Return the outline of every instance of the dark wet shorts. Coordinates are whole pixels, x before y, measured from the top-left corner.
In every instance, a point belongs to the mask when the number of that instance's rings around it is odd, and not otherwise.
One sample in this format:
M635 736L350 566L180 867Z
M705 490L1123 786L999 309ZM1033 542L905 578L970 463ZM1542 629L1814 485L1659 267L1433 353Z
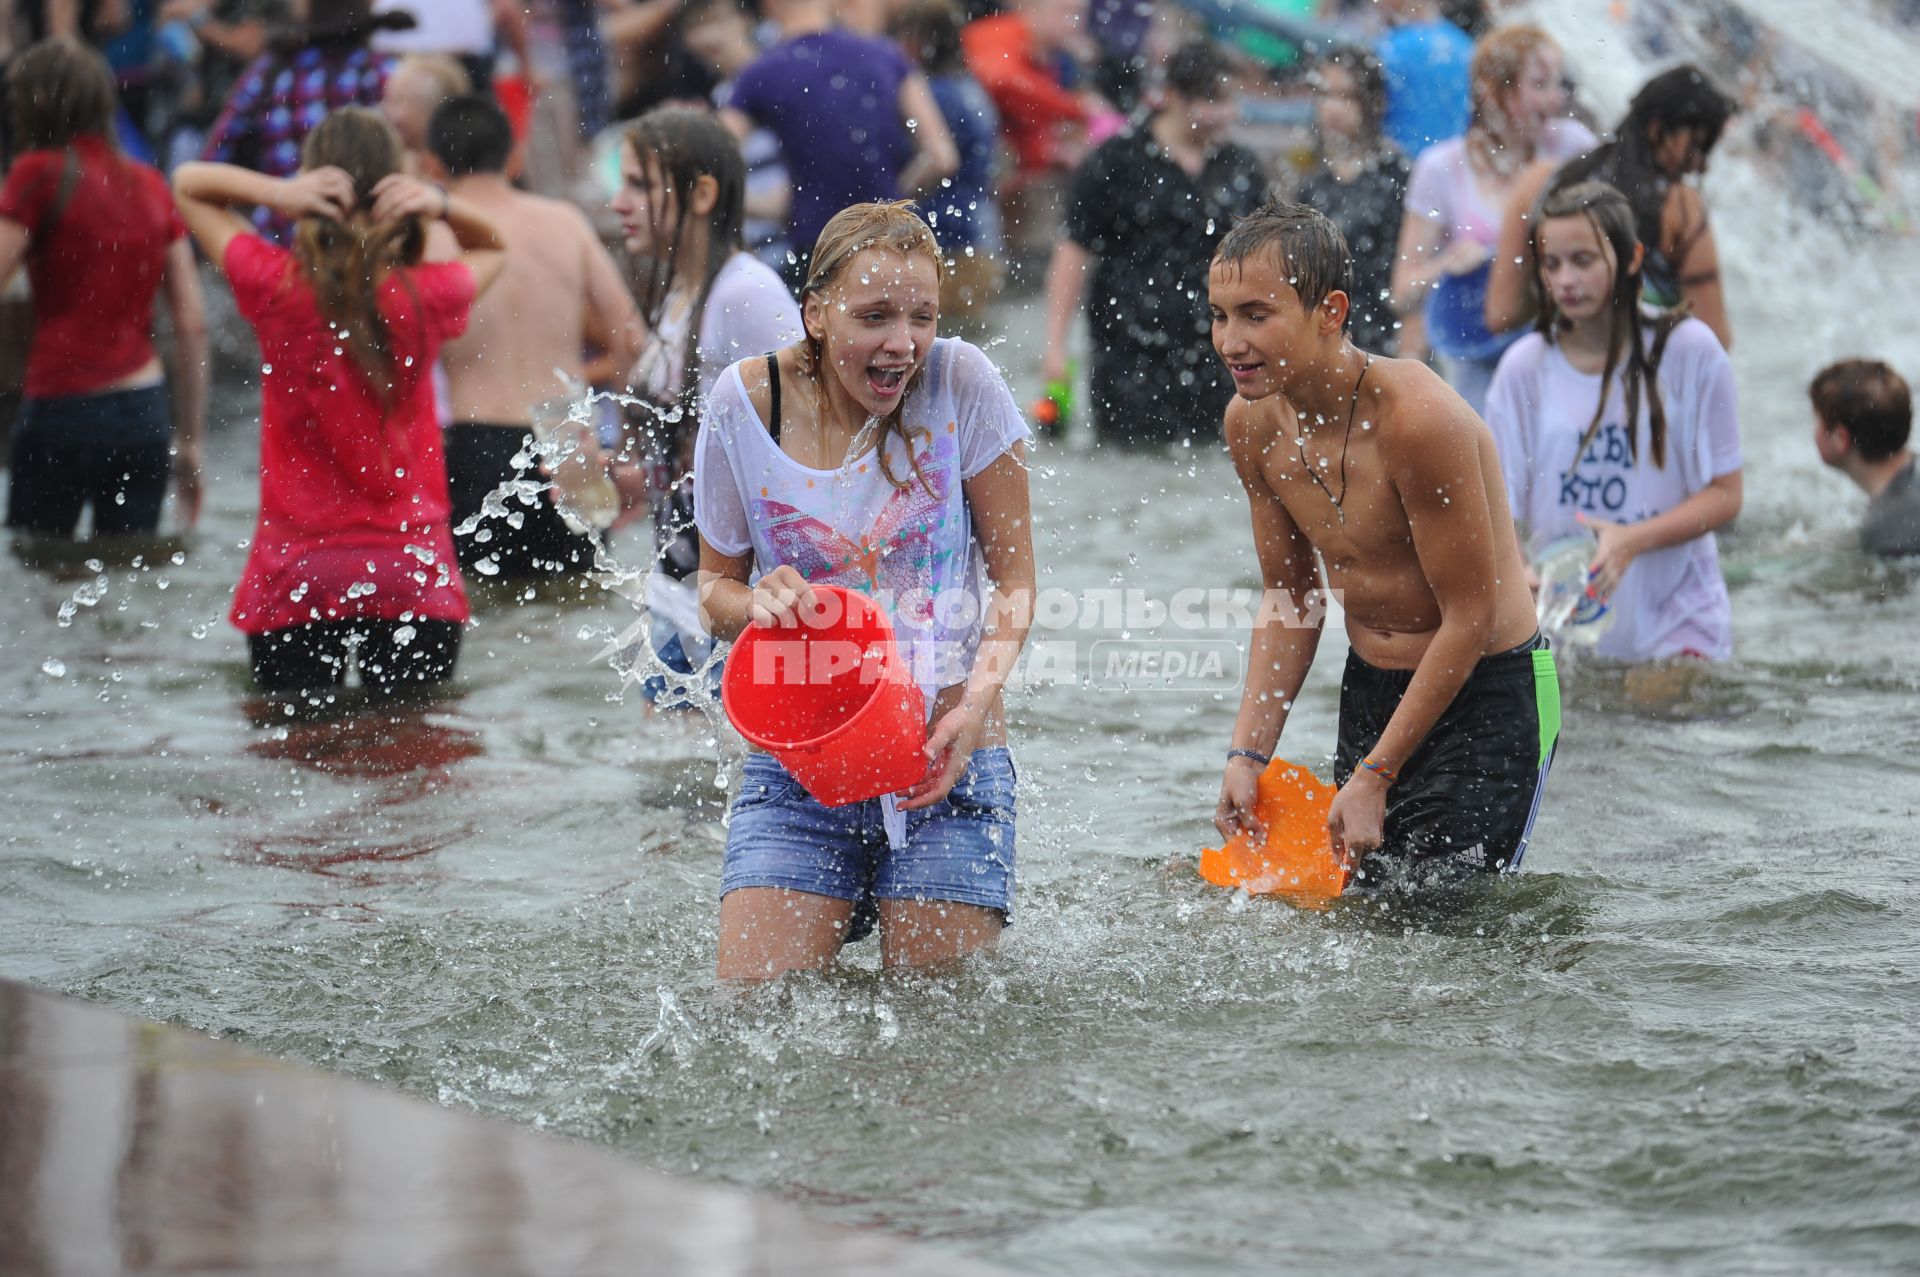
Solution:
M1559 733L1560 709L1557 672L1547 640L1539 635L1522 646L1483 659L1388 790L1383 843L1368 862L1384 858L1497 872L1520 866L1535 821ZM1381 736L1411 682L1413 671L1380 670L1350 654L1342 680L1335 781L1343 785Z
M1015 768L1007 747L978 748L945 800L907 813L905 847L889 847L879 799L835 808L822 807L771 755L749 754L731 811L721 887L722 895L743 887L783 888L852 901L856 908L847 939L858 940L871 931L877 917L876 900L952 901L989 908L1011 917L1015 859Z
M549 577L589 571L594 563L594 540L571 530L554 505L550 493L543 493L529 506L516 495L506 498L504 515L482 519L473 532L455 534L456 554L462 566L471 570L484 559L494 563L501 578ZM457 530L466 520L482 513L485 499L502 485L517 480L541 480L537 466L516 467L514 462L531 433L528 427L458 422L447 429L445 442L452 524ZM519 514L518 528L506 516ZM477 536L482 529L491 534L483 541Z
M73 537L85 507L93 508L93 536L151 533L159 526L171 468L171 423L166 387L158 385L89 395L24 400L12 439L7 514L9 528L43 535Z
M457 659L462 627L455 622L422 620L408 622L370 619L311 623L248 636L250 661L256 684L266 691L289 692L318 690L341 685L350 664L357 664L363 686L373 693L392 695L443 681L452 675Z

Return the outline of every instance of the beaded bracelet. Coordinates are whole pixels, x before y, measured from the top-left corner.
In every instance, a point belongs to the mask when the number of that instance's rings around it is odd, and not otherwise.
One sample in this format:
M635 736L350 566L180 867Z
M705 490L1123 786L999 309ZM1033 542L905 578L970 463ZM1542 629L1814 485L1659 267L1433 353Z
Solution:
M1229 750L1227 756L1229 762L1236 758L1244 757L1254 761L1263 768L1271 764L1271 757L1254 750L1236 747Z
M1384 764L1368 756L1360 762L1360 766L1365 769L1379 776L1389 785L1397 782L1398 778L1397 773Z

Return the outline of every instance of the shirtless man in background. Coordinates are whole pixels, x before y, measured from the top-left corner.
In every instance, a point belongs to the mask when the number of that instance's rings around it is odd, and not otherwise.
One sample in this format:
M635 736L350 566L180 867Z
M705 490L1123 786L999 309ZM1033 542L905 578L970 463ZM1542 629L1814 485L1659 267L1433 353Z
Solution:
M1353 267L1344 239L1328 218L1303 205L1270 204L1237 223L1218 248L1209 274L1213 340L1238 392L1226 411L1226 439L1248 498L1266 595L1255 630L1215 822L1223 834L1266 835L1254 813L1257 777L1272 754L1319 643L1322 609L1307 608L1309 595L1329 587L1344 609L1351 652L1343 675L1330 835L1335 849L1365 879L1454 865L1493 872L1517 866L1526 848L1559 726L1558 682L1535 615L1493 438L1467 404L1422 363L1367 355L1345 336Z
M506 509L524 515L519 529L494 516L464 535L458 528L480 512L487 495L515 479L539 481L537 470L514 465L540 403L567 396L556 370L577 383L588 380L585 352L589 339L605 347L604 365L623 370L632 366L641 345L641 323L619 269L583 214L573 205L514 189L506 173L514 142L507 117L490 99L472 96L450 100L434 113L427 138L433 162L454 195L482 210L501 228L508 245L507 264L495 285L474 307L465 335L443 347L450 421L446 448L457 550L464 567L490 560L502 577L548 576L586 571L593 566L594 541L568 527L546 492L531 507L513 497Z

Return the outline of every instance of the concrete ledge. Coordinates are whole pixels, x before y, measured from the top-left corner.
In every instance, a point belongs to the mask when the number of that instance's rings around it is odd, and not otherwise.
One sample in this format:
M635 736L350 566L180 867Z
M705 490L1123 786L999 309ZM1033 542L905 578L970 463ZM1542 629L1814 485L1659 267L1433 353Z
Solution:
M229 1044L0 980L0 1273L461 1274L833 1274L838 1277L907 1273L929 1277L990 1277L985 1267L888 1238L813 1223L788 1206L724 1188L679 1181L600 1150L261 1057Z

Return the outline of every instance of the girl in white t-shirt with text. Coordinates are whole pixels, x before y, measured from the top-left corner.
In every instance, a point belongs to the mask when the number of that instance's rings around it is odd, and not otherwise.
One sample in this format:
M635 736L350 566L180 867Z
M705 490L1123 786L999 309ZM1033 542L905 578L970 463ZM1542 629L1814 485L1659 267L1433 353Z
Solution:
M1647 312L1640 306L1643 252L1630 202L1610 185L1588 181L1548 196L1529 241L1537 292L1537 327L1503 356L1490 388L1486 418L1495 438L1523 543L1537 548L1583 526L1598 534L1590 581L1618 616L1595 648L1601 657L1632 663L1686 656L1725 661L1732 652L1731 608L1713 533L1736 517L1742 502L1742 465L1733 368L1711 328L1680 311Z
M1034 583L1025 422L1004 379L980 350L961 339L936 339L942 260L934 235L906 202L853 205L828 221L814 249L801 298L805 337L775 354L734 364L709 397L695 452L695 509L700 539L700 602L713 636L731 641L750 625L795 625L818 583L856 589L887 606L902 653L931 708L927 774L902 793L837 808L822 807L771 755L750 753L730 817L723 872L718 965L722 979L754 979L831 964L843 943L879 924L885 965L921 965L960 958L994 942L1012 909L1015 787L1001 695L1029 629Z

